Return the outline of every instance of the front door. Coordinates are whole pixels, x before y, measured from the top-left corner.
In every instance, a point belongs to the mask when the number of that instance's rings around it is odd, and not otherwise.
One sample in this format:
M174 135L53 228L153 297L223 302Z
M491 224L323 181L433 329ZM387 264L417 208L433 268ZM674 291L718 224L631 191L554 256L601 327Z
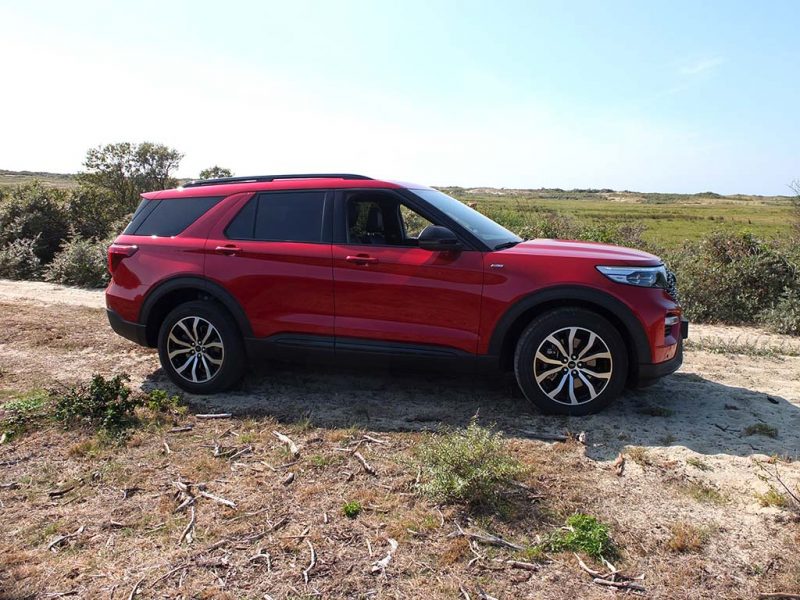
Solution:
M425 214L424 207L414 207L393 190L367 190L345 190L337 193L333 256L334 288L336 308L335 330L337 350L383 350L391 352L415 352L446 355L476 352L478 336L483 275L481 251L471 250L440 252L418 248L416 238L425 226L436 223Z

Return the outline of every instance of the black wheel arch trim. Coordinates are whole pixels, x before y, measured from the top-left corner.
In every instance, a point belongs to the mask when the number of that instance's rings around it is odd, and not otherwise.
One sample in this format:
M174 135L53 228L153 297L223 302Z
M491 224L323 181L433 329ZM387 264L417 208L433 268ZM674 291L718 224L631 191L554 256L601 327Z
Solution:
M633 345L634 359L633 364L628 367L633 369L636 363L647 363L651 361L651 353L648 338L641 323L629 307L619 300L608 294L596 289L582 286L571 285L550 287L533 293L519 300L502 315L491 334L488 353L499 357L502 353L506 336L517 319L527 312L543 305L558 302L563 306L571 301L578 301L582 306L594 305L614 315L627 330L621 333L627 334Z
M178 276L159 283L145 298L139 315L138 322L143 325L147 325L153 309L163 297L170 293L181 290L199 290L222 304L232 315L244 337L253 337L253 332L251 324L239 302L223 286L198 276Z

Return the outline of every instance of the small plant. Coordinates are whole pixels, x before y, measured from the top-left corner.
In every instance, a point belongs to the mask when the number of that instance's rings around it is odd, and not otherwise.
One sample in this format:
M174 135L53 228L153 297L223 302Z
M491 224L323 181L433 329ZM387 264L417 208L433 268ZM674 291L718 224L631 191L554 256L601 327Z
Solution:
M358 517L362 510L362 505L357 501L350 501L343 504L342 509L343 514L348 518L353 519Z
M700 551L707 541L709 533L706 529L700 528L685 522L676 522L670 527L671 531L671 537L666 543L668 549L673 552L678 553L687 553Z
M655 464L653 459L649 453L645 448L638 446L627 448L627 454L630 459L641 467L651 466Z
M769 329L777 333L796 335L800 335L800 289L787 288L773 308L767 310L761 314L761 318Z
M309 456L307 460L313 467L319 468L323 468L331 464L332 460L328 457L319 454L315 454Z
M142 398L132 394L132 390L127 386L128 376L124 374L107 379L99 375L94 375L90 383L77 385L55 399L54 417L65 425L89 424L114 437L120 436L135 423L135 409L142 404Z
M641 408L637 411L640 414L648 416L657 417L669 417L673 415L674 411L670 409L664 407L658 406L652 406L648 405Z
M756 497L762 507L790 508L791 504L790 499L786 496L771 486L768 491L762 494L756 494Z
M777 428L765 423L757 423L746 427L743 431L743 435L747 436L758 435L773 438L777 438L778 434Z
M417 450L421 467L427 475L426 481L420 486L420 490L435 501L464 503L472 506L497 507L504 491L523 471L522 464L509 454L503 436L491 428L482 427L473 419L467 428L432 436Z
M2 407L3 414L1 434L7 439L29 430L47 418L48 414L48 396L46 392L34 392L24 397L6 402Z
M686 459L686 463L700 470L705 471L709 471L713 469L706 463L700 459L696 457L691 457Z
M692 482L693 483L686 484L683 489L692 498L699 502L713 504L722 504L725 502L725 498L720 491L713 487L711 487L702 483Z
M610 530L609 526L601 522L594 517L589 515L578 513L567 518L566 527L552 534L545 545L550 551L557 552L569 551L582 552L595 558L616 556L617 551L610 536Z
M178 394L170 396L165 390L155 389L146 394L144 398L144 406L151 411L155 413L177 413L185 411L185 407L181 406L181 398Z

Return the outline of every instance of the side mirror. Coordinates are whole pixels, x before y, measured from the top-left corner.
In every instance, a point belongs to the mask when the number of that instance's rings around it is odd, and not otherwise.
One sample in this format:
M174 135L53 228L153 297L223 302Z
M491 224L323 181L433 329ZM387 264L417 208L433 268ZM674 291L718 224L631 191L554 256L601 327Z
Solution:
M462 249L462 245L451 230L442 226L429 225L418 235L418 244L420 248L432 251L458 251Z

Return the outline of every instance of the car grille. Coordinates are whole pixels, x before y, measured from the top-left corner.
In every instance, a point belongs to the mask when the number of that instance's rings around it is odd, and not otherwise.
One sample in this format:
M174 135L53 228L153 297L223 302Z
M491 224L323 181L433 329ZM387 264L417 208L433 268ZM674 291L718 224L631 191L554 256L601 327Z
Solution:
M669 295L677 302L679 302L679 295L677 285L677 279L675 275L671 270L667 270L667 285L666 290Z

